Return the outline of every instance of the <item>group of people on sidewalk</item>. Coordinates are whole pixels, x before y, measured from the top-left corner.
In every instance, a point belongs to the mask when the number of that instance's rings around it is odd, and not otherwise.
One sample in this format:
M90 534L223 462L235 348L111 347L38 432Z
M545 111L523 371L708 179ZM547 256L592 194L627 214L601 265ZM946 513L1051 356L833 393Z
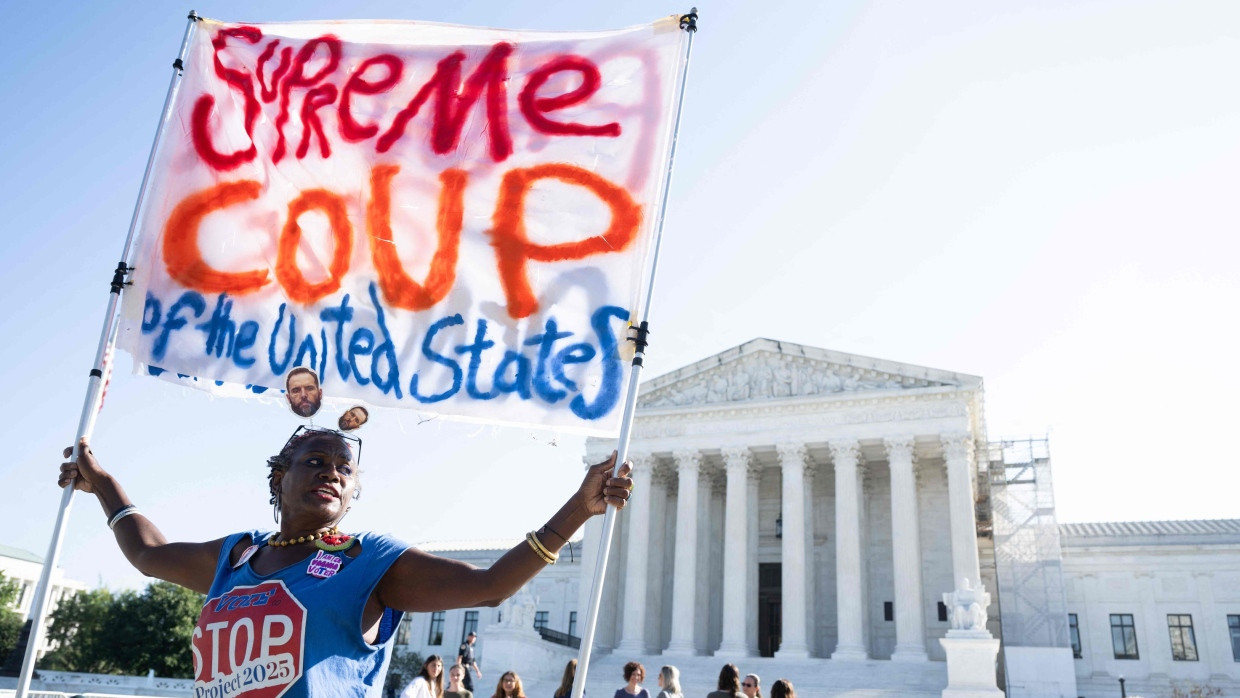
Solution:
M725 664L720 671L716 690L709 693L705 698L762 698L761 681L758 675L750 673L741 678L739 669L733 664ZM613 698L650 698L649 692L642 685L646 675L642 664L632 660L624 666L625 686L617 690ZM657 676L657 682L660 690L655 698L685 698L680 685L680 673L677 667L665 664L660 670ZM770 698L796 698L796 694L790 681L780 678L771 687ZM566 694L557 693L555 698L565 698Z
M427 658L419 675L401 694L401 698L473 698L472 690L464 686L464 679L469 676L469 664L481 679L471 653L467 664L464 656L458 656L458 662L449 669L447 688L443 684L443 662L439 656L433 655ZM739 670L734 664L725 664L720 671L716 690L709 693L705 698L763 698L760 676L751 673L741 677ZM613 698L651 698L649 691L642 685L646 677L644 665L632 660L624 666L623 673L626 685L616 690ZM656 681L660 691L654 698L685 698L680 685L680 672L676 666L666 665L660 668ZM526 698L520 678L514 671L507 671L500 677L492 698ZM571 698L578 660L572 659L566 664L559 687L553 693L553 698ZM778 679L771 685L769 698L797 698L791 682L785 679Z
M437 655L427 657L418 675L402 692L400 698L474 698L470 668L480 680L482 675L473 656L473 643L477 635L471 632L462 647L456 661L447 671L447 686L444 685L443 659ZM526 698L522 682L518 674L512 670L502 673L491 698ZM565 670L570 693L575 670L576 659L570 661L571 670Z
M481 679L482 675L475 658L474 647L477 637L477 632L470 631L460 646L455 662L448 671L448 687L443 686L443 661L439 655L431 655L424 661L420 672L401 694L401 698L473 698L473 683L470 669ZM507 672L501 676L494 695L502 697L523 698L523 693L519 677L513 672Z

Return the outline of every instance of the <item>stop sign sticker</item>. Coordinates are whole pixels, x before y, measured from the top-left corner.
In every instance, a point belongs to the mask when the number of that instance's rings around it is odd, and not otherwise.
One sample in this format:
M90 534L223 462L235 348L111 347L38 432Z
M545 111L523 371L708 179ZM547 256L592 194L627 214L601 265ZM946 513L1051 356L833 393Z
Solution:
M277 698L302 676L306 614L306 609L289 591L283 581L276 580L249 587L236 587L206 603L193 632L192 645L195 673L194 698L227 698L243 695L249 698Z

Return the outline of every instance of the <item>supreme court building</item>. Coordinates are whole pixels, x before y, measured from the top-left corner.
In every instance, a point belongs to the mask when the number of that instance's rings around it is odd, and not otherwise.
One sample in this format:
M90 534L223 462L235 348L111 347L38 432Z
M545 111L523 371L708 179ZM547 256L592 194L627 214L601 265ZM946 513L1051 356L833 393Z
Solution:
M637 496L624 515L597 641L621 652L691 655L720 653L798 658L925 660L944 658L937 640L948 628L937 608L943 593L953 591L962 578L995 589L994 565L981 566L976 510L979 451L986 453L981 378L760 339L644 383L630 447ZM607 440L590 441L586 460L598 460L613 447Z

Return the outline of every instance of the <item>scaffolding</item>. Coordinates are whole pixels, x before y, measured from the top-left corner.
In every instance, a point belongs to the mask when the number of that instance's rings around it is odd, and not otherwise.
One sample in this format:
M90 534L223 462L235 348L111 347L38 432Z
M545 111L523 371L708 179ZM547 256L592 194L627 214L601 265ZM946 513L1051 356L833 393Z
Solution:
M990 488L989 503L995 553L1002 642L1005 648L1025 647L1069 648L1069 641L1059 534L1055 513L1048 439L1044 438L991 442L987 448L987 471Z

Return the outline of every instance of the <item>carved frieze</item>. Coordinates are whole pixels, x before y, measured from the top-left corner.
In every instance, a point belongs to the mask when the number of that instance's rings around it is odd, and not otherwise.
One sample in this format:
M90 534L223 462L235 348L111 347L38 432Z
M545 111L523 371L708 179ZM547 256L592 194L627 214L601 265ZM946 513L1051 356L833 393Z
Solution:
M742 356L705 371L651 391L639 399L639 408L695 406L836 394L900 390L950 385L942 382L783 354L762 352Z

